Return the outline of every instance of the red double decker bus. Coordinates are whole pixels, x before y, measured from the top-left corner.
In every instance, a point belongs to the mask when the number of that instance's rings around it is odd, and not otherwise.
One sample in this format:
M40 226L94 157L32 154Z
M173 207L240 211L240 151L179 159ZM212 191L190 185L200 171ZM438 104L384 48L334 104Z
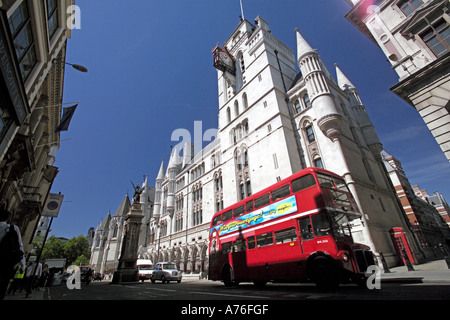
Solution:
M258 285L263 285L270 281L275 282L312 282L321 287L334 287L347 280L351 280L361 285L365 284L367 267L375 264L375 258L369 247L354 242L351 233L351 221L361 217L357 206L344 180L332 172L317 168L307 168L215 214L211 222L209 250L209 280L222 280L226 286L251 281Z

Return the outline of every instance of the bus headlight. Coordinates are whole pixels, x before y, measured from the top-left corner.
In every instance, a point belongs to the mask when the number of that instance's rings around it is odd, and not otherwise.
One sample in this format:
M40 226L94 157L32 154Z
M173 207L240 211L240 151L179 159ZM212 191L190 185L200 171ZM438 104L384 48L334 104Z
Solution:
M349 257L347 253L345 252L344 251L342 255L342 259L344 262L348 262L349 261Z

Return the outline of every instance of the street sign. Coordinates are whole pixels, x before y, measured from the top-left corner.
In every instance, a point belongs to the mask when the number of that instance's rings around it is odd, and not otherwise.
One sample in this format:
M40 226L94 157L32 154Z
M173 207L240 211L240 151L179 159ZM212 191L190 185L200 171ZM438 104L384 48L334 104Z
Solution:
M42 216L52 217L56 218L58 215L63 201L64 195L50 193L47 199L42 212Z

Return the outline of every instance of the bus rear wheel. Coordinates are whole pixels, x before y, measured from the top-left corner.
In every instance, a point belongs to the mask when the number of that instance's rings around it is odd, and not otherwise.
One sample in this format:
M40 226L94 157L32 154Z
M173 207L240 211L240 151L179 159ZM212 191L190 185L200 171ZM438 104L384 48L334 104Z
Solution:
M339 279L339 271L337 267L331 261L324 257L316 257L312 262L310 266L310 278L316 285L318 287L322 289L332 289L338 287L340 282Z
M222 277L224 284L226 287L230 287L238 284L234 281L233 271L231 267L227 265L226 267L225 265L222 271Z

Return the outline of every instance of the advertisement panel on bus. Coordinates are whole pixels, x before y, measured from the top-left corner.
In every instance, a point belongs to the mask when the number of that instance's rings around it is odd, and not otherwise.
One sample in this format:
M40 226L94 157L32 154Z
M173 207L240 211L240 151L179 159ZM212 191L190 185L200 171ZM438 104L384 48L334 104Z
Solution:
M243 229L287 215L292 213L297 212L297 206L296 199L295 195L294 195L256 210L250 213L240 216L211 228L210 231L211 234L216 233L220 236L222 236L240 229Z

